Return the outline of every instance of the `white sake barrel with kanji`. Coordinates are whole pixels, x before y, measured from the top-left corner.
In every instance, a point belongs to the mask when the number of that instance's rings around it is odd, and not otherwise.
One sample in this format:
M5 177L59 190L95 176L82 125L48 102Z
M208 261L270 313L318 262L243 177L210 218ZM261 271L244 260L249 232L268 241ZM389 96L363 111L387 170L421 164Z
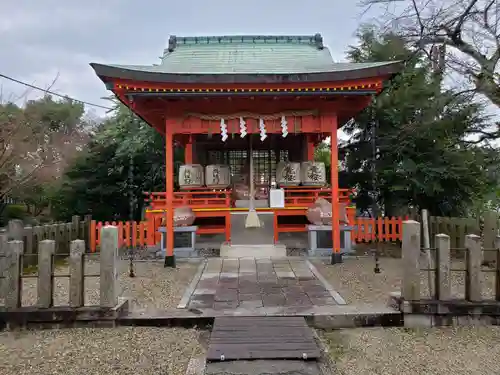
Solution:
M307 161L302 163L301 168L301 179L302 185L307 186L326 186L326 171L324 162Z
M205 168L205 183L208 188L217 189L225 189L230 185L231 181L231 177L230 170L229 166L225 165L217 164L207 165Z
M326 174L325 163L317 161L304 161L300 167L300 180L304 186L326 186Z
M198 164L186 164L179 167L179 185L180 189L185 189L201 187L204 185L204 170L202 166Z
M300 163L290 162L279 162L277 166L276 173L276 179L277 183L281 186L296 186L300 184L300 170L301 168Z

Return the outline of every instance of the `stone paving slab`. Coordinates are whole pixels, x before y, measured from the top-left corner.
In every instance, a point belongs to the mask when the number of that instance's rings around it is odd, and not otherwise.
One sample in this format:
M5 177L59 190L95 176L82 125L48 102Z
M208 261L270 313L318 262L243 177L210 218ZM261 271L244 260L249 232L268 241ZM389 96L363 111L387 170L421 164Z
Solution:
M189 300L188 307L201 310L212 309L217 311L244 308L249 309L289 307L295 307L333 306L337 304L336 298L338 294L323 280L317 278L313 268L306 259L243 258L239 259L225 258L212 258L207 260L205 267L199 278L198 284L194 287Z

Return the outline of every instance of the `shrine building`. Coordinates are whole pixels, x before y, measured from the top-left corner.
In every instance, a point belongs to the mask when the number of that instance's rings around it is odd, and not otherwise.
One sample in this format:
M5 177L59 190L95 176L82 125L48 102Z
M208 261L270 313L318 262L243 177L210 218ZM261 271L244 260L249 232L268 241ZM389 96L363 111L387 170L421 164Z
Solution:
M157 230L164 231L165 264L172 264L180 253L175 249L174 232L192 230L194 235L223 235L220 245L220 256L286 256L286 250L280 242L280 236L284 234L326 230L331 241L328 249L333 263L341 262L341 255L349 244L349 222L356 213L351 206L349 189L339 189L337 131L348 121L369 105L374 96L382 91L385 83L401 70L402 62L335 63L320 34L307 36L227 36L171 37L159 63L150 65L120 65L90 64L97 75L122 103L165 137L165 155L166 183L164 191L148 192L147 220ZM315 147L329 137L331 146L330 170L327 174L325 164L314 160ZM308 213L320 197L322 204L330 203L330 208L323 210L319 222L312 223ZM174 171L173 154L175 144L184 148L185 159L178 171ZM183 212L194 217L182 230Z

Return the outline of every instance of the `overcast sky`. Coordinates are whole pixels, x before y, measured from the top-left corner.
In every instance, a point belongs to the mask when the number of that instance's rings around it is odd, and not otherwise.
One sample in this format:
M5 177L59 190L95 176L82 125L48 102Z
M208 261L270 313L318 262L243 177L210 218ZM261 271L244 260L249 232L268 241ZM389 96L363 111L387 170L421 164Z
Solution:
M101 98L109 94L88 64L92 62L128 64L147 64L158 63L170 35L184 36L246 34L310 34L321 33L335 60L343 60L348 46L355 42L354 35L360 23L361 8L357 7L358 0L254 0L248 1L226 0L144 0L0 0L0 73L46 88L58 76L52 90L78 99L106 105ZM22 96L26 88L0 78L3 99ZM30 92L31 99L40 93ZM97 114L101 115L103 111L96 108ZM363 21L369 20L365 14Z

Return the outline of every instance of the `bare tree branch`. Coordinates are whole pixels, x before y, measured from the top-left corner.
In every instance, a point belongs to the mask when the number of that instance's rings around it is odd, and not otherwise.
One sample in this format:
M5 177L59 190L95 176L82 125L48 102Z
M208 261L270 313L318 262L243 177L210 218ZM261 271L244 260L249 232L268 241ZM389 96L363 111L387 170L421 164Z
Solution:
M447 65L467 76L477 91L485 96L500 109L500 77L498 64L500 60L500 35L498 31L500 26L500 6L498 0L365 0L363 4L367 7L378 5L385 6L387 26L392 32L396 31L421 50L425 51L427 46L441 44L451 47L457 52L453 53L453 63ZM404 10L389 12L389 5L400 8L406 4Z

